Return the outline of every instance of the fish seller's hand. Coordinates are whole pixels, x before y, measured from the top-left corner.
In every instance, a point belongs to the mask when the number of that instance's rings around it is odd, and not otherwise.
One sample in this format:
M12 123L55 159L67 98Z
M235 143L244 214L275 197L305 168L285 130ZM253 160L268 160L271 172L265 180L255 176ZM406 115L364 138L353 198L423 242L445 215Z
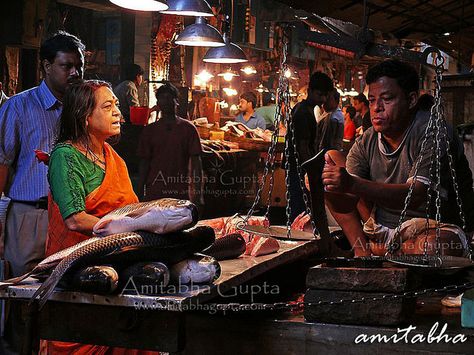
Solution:
M308 191L310 191L310 186L309 181L308 174L305 174L304 179L305 186Z
M325 159L325 164L322 175L322 179L325 191L327 192L350 193L354 179L347 171L344 167L337 166L328 154L326 152Z

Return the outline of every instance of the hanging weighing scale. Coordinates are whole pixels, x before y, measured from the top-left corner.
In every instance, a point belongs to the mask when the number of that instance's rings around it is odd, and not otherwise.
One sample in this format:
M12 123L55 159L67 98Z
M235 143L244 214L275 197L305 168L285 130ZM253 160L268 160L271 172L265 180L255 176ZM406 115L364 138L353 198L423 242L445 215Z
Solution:
M280 65L278 86L277 93L277 107L275 115L275 124L276 128L272 135L271 142L265 161L263 176L260 182L252 205L244 219L237 227L243 231L253 234L287 240L316 240L320 239L319 233L316 228L309 203L308 197L304 191L304 176L297 152L290 106L290 80L284 75L288 69L287 58L289 41L288 24L285 24L283 30L282 53ZM280 132L280 128L283 124L292 134L286 136L284 152L286 161L284 166L285 170L286 200L287 200L286 211L287 222L286 226L273 226L269 225L269 213L272 196L276 163L276 148ZM299 186L303 192L303 197L305 205L305 211L310 217L312 232L292 230L290 216L291 212L289 186L289 172L290 150L293 150L299 181ZM257 206L261 200L264 186L269 176L269 187L266 202L266 208L264 216L266 222L266 226L259 226L249 225L248 221L253 215Z
M450 148L450 142L441 99L441 88L442 74L444 70L444 59L439 50L429 47L430 51L436 54L435 61L436 85L434 99L434 104L431 109L430 116L423 138L419 155L415 163L415 169L403 209L400 216L395 235L389 243L385 256L388 261L404 266L440 270L456 270L466 268L474 265L471 256L470 240L466 240L466 257L442 255L440 239L441 235L441 163L444 153L446 154L450 173L450 179L453 186L459 211L459 216L462 223L462 230L467 229L460 196L453 159ZM423 247L423 254L397 254L402 244L401 226L404 221L410 204L421 163L425 159L429 159L429 184L427 189L426 210ZM428 253L430 221L433 204L435 212L435 247L434 254Z

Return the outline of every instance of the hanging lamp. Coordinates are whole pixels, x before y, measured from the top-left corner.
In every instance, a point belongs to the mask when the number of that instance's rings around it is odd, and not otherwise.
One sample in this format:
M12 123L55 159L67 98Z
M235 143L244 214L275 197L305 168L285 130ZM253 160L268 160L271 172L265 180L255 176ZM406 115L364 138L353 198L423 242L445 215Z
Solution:
M174 42L179 45L190 46L215 47L224 46L225 44L223 38L215 27L208 25L204 17L198 16L196 19L195 23L186 27L178 36Z
M230 34L230 20L229 16L226 16L224 26L223 37L225 44L224 46L217 48L210 48L203 58L203 62L228 64L248 62L245 54L241 48L237 44L231 43Z
M210 17L214 15L210 6L205 0L168 0L169 9L161 12L165 14L170 14L184 16L197 16Z
M162 11L168 9L168 5L166 0L109 0L114 4L127 9L142 11Z

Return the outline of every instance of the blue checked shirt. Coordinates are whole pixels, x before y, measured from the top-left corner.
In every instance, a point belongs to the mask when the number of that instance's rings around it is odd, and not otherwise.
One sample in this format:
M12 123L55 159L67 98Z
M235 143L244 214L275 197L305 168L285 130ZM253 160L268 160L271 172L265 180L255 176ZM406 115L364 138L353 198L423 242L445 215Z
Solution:
M11 183L4 193L13 200L30 201L35 201L40 198L48 195L49 187L47 179L47 166L37 161L34 150L39 149L49 153L51 151L58 132L59 119L62 109L62 103L54 97L54 96L43 80L39 86L20 93L10 98L0 109L0 164L8 165L12 173Z

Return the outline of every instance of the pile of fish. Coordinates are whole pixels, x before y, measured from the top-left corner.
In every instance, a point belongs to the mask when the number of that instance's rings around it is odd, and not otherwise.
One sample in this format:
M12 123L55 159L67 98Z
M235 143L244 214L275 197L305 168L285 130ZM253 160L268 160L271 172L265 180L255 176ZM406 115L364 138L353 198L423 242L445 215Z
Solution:
M238 143L222 140L209 140L201 139L201 145L204 151L208 150L219 151L228 151L234 149L239 149L239 147Z
M262 130L261 128L251 129L239 122L231 121L227 121L225 125L222 127L220 129L226 132L230 132L233 135L238 137L270 142L272 137L273 132L269 130Z
M220 276L220 267L217 260L209 256L195 255L213 244L215 240L214 229L204 225L192 227L197 223L197 211L195 206L188 201L169 199L163 199L151 202L129 205L112 212L102 218L97 224L95 229L98 235L52 255L42 261L30 273L0 283L0 289L20 283L30 276L45 280L32 297L32 301L38 299L39 307L43 306L58 284L63 288L98 293L112 293L127 286L129 280L133 281L134 285L167 286L170 279L196 283L211 283Z
M216 241L211 247L203 251L205 254L213 256L218 260L231 259L236 258L242 255L257 256L265 255L278 252L279 248L279 243L276 239L269 237L264 237L245 232L238 228L239 224L243 223L244 219L242 216L236 215L229 217L224 217L199 221L197 225L206 225L213 228L216 234ZM268 226L267 220L263 217L253 216L247 222L248 225Z

